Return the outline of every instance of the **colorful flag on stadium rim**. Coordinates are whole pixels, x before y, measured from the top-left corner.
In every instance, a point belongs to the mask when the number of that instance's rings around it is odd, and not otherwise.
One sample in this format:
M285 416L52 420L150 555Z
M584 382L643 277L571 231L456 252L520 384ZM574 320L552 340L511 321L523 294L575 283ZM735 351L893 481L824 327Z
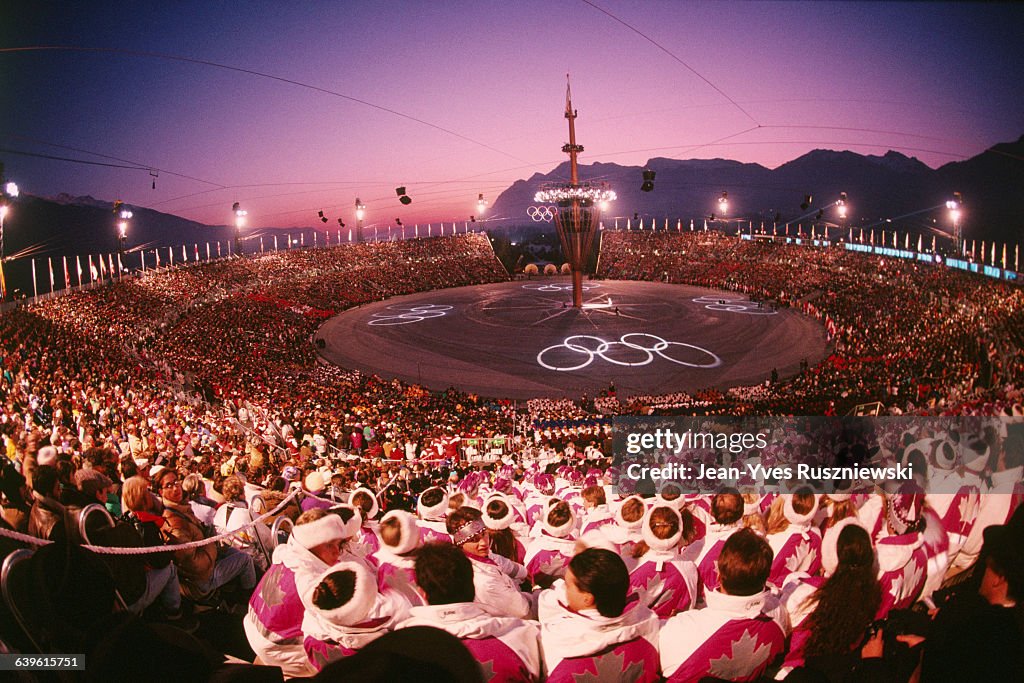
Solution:
M108 269L110 273L110 274L112 278L115 272L113 262L112 254L108 253Z
M187 254L186 247L183 243L182 248L182 260L187 263Z
M78 285L81 286L82 284L82 279L83 271L82 266L80 260L80 256L76 254L76 267L78 279Z
M199 251L197 243L194 243L194 261L198 262L200 257Z
M65 289L70 289L70 278L67 264L67 260L66 255L62 256L64 276Z
M50 291L52 292L55 287L54 272L53 268L52 257L48 257L49 271Z
M121 254L119 252L117 256L118 275L120 278L120 275L123 271L124 270L121 258Z
M91 281L96 281L98 278L98 272L96 267L94 263L92 255L88 255L88 262L91 279Z
M3 270L3 264L1 259L0 262L0 300L6 299L6 284L4 275Z
M156 268L160 268L160 262L159 249L154 249L155 257Z
M102 256L103 255L98 255L99 266L100 276L102 278L106 277L106 265L105 261Z

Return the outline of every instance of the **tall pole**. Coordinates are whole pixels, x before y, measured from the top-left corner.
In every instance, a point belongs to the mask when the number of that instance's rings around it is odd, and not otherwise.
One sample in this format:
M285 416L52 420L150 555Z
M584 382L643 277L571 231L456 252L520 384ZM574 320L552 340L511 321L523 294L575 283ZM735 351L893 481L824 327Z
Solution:
M568 152L570 159L570 183L575 186L579 184L578 169L578 154L584 148L576 143L575 124L577 113L572 107L571 98L571 90L568 73L567 75L566 110L564 115L568 121L569 131L569 142L562 150ZM582 309L582 264L571 264L572 268L573 298L573 307ZM578 226L579 201L574 199L572 207L573 215L573 224Z
M554 203L558 206L555 221L564 254L571 270L573 286L573 307L582 308L582 286L583 272L599 225L602 206L616 198L615 193L609 189L606 183L592 182L580 183L577 158L583 147L576 143L575 127L574 123L577 113L572 107L570 86L567 81L565 118L569 121L569 142L562 147L562 151L570 155L571 183L545 185L534 195L535 202Z

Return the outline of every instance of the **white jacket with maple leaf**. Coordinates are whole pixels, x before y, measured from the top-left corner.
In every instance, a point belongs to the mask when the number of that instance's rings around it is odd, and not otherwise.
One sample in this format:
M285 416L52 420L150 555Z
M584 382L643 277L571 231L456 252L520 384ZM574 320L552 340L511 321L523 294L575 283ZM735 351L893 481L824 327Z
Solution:
M533 680L537 680L541 673L541 666L539 646L539 628L536 622L509 617L497 617L488 613L478 603L455 603L442 605L428 605L411 608L410 617L399 627L430 626L444 630L462 640L483 641L492 637L499 641L517 656Z
M527 578L527 572L524 566L492 552L486 560L470 556L473 568L473 580L475 592L475 602L479 604L488 612L496 616L508 616L523 619L531 619L534 612L531 596L519 590L519 584Z
M785 639L789 631L789 619L783 606L767 591L748 596L735 596L710 590L706 595L707 607L699 610L688 610L666 620L661 627L659 648L662 672L666 678L676 680L697 680L707 675L733 680L753 680L784 650Z
M564 580L560 580L550 589L542 592L538 602L538 615L541 626L541 647L546 671L551 673L563 659L592 656L618 644L643 638L657 651L658 644L659 620L651 610L635 601L629 604L623 614L617 617L604 617L595 609L574 612L569 609Z

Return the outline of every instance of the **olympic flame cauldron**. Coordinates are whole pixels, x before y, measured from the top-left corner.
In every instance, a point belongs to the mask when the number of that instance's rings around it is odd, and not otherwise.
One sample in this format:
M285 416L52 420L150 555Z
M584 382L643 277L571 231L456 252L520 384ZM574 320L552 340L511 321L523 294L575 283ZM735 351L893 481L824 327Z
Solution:
M571 269L573 288L573 307L582 308L582 284L584 271L588 257L591 252L600 221L600 208L603 203L614 200L616 196L605 183L573 183L544 186L535 194L535 201L555 204L557 208L555 220L564 255Z

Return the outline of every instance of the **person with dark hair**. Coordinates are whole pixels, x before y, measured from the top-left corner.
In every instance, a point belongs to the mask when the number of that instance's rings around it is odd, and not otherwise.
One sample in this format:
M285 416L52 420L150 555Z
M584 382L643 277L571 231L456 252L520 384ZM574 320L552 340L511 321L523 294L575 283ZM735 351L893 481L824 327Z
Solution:
M355 512L348 509L348 525L341 515L319 508L314 508L299 515L288 541L274 548L271 566L261 579L249 601L249 607L243 623L248 642L260 660L266 664L281 667L286 676L308 676L312 671L302 641L302 622L306 608L302 601L319 576L342 558L351 559L344 549L345 543L355 535Z
M447 517L447 523L454 544L472 561L476 599L485 609L496 616L509 616L525 619L535 613L532 595L519 591L519 584L528 578L524 566L491 552L488 531L482 520L482 513L474 508L460 507Z
M303 645L311 667L318 671L331 661L349 656L390 630L407 617L409 612L409 603L404 597L390 590L378 591L375 574L362 562L346 561L332 565L317 578L302 597L306 610L302 621Z
M721 589L708 591L705 596L707 606L703 609L683 612L667 620L661 630L661 665L668 681L693 681L708 676L731 680L752 680L758 677L783 650L790 623L786 611L765 587L772 567L773 553L767 542L753 530L744 528L734 532L724 541L717 562Z
M659 626L657 615L636 600L629 599L629 573L621 557L607 550L592 548L573 556L564 578L540 596L538 611L541 628L541 647L548 672L548 681L571 682L578 676L589 672L602 680L635 681L660 681L657 647Z
M422 547L415 560L417 583L428 604L413 607L407 620L399 627L428 626L440 628L459 638L474 655L482 667L491 674L486 680L517 682L538 681L541 671L537 624L512 617L496 617L485 610L482 605L474 601L475 594L472 563L466 555L450 544L430 543Z
M543 587L549 587L554 580L563 577L567 566L575 551L576 531L576 518L571 507L566 501L551 497L540 519L540 535L532 540L524 558L527 571L532 581Z
M850 669L860 657L859 649L869 626L875 618L881 603L881 591L876 574L874 550L867 531L856 523L848 522L839 531L835 550L838 564L830 569L828 578L808 577L788 583L783 591L793 627L791 645L784 664L786 668L801 666L821 672L833 678Z
M690 608L696 601L699 581L696 568L692 562L681 559L679 551L693 536L694 528L692 512L684 508L681 513L674 506L662 503L651 508L645 516L642 530L643 540L633 552L641 551L637 565L630 573L630 584L642 603L651 609L661 618L666 618Z
M717 561L727 539L733 534L744 527L743 520L745 505L742 495L737 489L726 487L711 498L710 511L712 523L707 525L704 536L687 547L683 554L683 558L693 562L697 567L701 583L700 592L712 591L719 587L719 578L716 566Z
M515 523L516 513L509 498L500 493L493 493L486 499L482 515L482 520L487 527L491 538L491 547L493 552L514 562L523 563L526 553L526 547L518 533L513 531L513 526L524 527Z
M417 524L420 528L424 542L436 541L441 542L450 542L451 538L446 527L446 519L449 509L449 495L443 488L435 486L424 490L420 495L417 501L417 513L418 519Z
M72 525L69 514L64 505L59 501L60 491L60 483L57 469L50 465L41 465L36 467L32 477L32 492L33 504L29 514L28 534L46 540L63 540L68 538Z
M861 648L862 661L858 667L868 680L905 680L903 646L910 646L909 657L920 656L918 679L926 682L992 681L1024 681L1024 508L1018 508L1007 524L989 526L984 533L984 543L976 572L981 574L980 584L976 589L971 581L961 584L963 590L954 591L947 602L932 612L933 618L925 633L899 632L891 639L885 632L897 626L888 622ZM889 652L895 641L898 645L898 653Z

